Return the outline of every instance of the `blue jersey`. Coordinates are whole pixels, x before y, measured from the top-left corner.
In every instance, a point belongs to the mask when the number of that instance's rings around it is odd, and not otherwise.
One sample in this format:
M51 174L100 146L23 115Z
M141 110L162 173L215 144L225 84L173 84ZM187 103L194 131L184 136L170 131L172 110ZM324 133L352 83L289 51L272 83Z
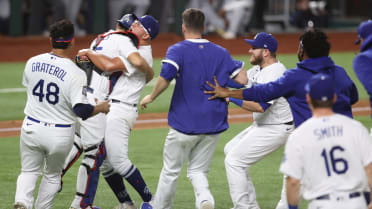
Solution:
M286 98L290 106L293 115L295 126L298 127L303 122L312 116L311 111L306 101L306 93L304 87L307 82L314 74L321 73L327 74L334 79L337 99L333 107L334 112L348 116L352 118L352 112L351 105L358 101L358 93L355 85L343 68L334 64L330 57L321 57L317 58L307 59L297 64L297 68L286 71L278 80L265 84L256 85L251 88L243 90L243 95L244 99L259 102L266 102L282 96Z
M353 68L359 80L360 80L364 87L367 91L369 95L370 102L371 108L372 106L372 72L371 68L372 64L372 36L370 36L364 40L362 46L361 44L360 54L356 56L353 62Z
M186 134L212 134L222 132L228 128L227 117L227 105L224 99L208 100L209 95L204 94L204 90L213 90L204 82L208 81L214 83L213 78L216 77L221 86L226 86L230 77L236 75L242 68L243 63L239 61L234 61L226 49L219 46L204 39L187 39L169 47L165 58L162 62L162 67L160 75L167 80L170 81L175 78L176 82L170 106L168 117L168 125L177 130Z

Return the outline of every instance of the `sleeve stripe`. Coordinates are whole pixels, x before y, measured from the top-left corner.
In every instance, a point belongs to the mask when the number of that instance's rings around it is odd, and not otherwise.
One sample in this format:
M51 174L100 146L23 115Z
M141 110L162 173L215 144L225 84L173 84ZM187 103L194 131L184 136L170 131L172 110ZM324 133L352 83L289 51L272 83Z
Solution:
M245 63L243 62L242 61L242 66L239 68L235 69L235 70L231 75L230 77L231 79L235 77L240 71L244 69L244 67Z
M164 63L168 63L174 66L177 70L177 73L179 71L179 67L177 63L171 60L163 60L160 62Z

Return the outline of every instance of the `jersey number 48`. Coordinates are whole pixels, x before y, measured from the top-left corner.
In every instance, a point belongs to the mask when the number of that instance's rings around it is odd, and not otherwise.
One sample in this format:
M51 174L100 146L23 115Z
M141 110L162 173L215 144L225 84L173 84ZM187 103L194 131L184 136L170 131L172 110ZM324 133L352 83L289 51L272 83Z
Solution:
M59 100L59 95L58 97L59 92L59 88L57 84L53 82L48 83L46 86L46 94L44 94L44 81L42 78L35 86L32 91L32 94L37 97L38 97L39 101L39 102L43 102L44 97L44 95L47 101L47 102L53 105L57 104Z
M336 157L335 154L336 151L340 152L344 152L344 148L340 146L334 146L327 152L326 148L322 150L321 155L324 159L325 164L327 171L327 175L330 176L331 176L331 170L337 174L341 174L345 173L348 169L348 163L345 159L340 157ZM329 160L331 165L330 167L329 162Z

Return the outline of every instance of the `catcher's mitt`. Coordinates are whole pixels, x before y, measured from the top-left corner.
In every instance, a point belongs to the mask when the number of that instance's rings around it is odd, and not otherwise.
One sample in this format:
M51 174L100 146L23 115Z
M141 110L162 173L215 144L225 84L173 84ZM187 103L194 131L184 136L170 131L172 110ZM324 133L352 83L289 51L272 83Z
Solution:
M79 56L76 56L75 58L75 62L77 66L85 72L87 76L87 86L89 86L91 81L92 76L92 72L93 70L100 74L100 75L104 73L106 71L103 71L94 65L90 60L85 57L83 58Z

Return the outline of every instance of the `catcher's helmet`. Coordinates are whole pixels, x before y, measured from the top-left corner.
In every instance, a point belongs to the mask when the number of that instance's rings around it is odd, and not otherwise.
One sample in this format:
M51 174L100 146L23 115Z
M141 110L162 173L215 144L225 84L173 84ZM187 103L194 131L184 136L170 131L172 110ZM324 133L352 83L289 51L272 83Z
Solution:
M139 19L137 17L135 14L125 14L121 19L117 20L117 24L118 23L127 30L129 30L129 29L134 21Z

